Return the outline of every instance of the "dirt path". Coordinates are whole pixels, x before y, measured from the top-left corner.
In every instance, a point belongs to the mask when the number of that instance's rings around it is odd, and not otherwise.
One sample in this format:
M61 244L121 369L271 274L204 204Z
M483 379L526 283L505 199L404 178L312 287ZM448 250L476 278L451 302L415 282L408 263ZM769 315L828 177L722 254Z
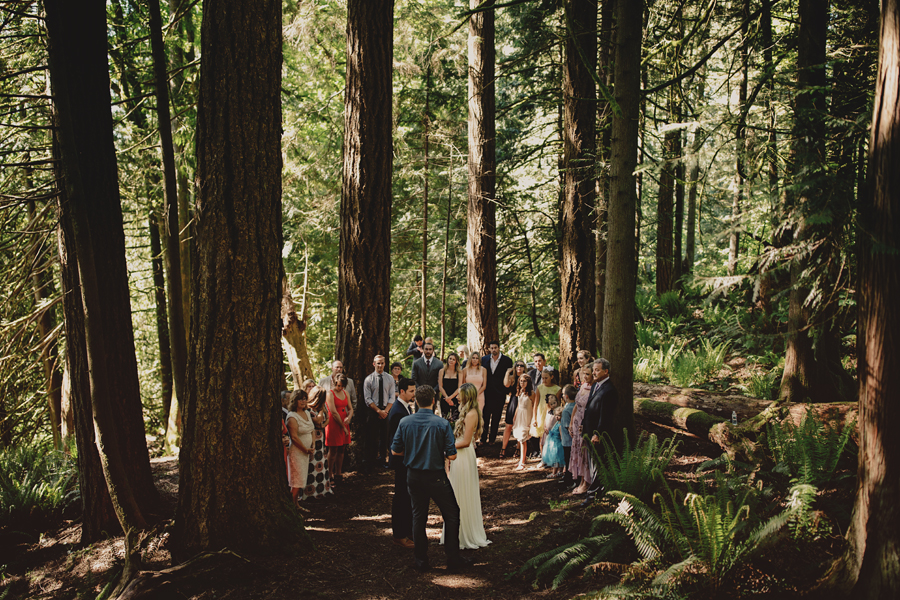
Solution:
M531 557L584 536L597 508L579 508L580 499L565 493L534 461L526 471L516 472L514 458L498 459L500 442L483 450L478 458L484 523L491 546L463 554L472 557L476 564L464 574L448 574L443 549L439 544L442 520L433 504L428 524L429 554L433 569L422 575L413 568L413 551L392 544L390 514L394 475L390 470L367 476L349 473L333 499L307 502L306 524L310 540L309 549L300 556L251 557L208 578L166 590L162 597L203 599L284 598L378 599L465 598L519 599L524 598L562 599L600 588L613 581L609 576L575 577L555 591L544 586L534 589L530 580L506 577ZM81 529L77 522L68 522L55 533L46 533L36 542L21 541L6 559L6 583L16 579L13 597L66 599L98 596L124 559L122 538L112 538L81 549L77 544ZM684 443L672 471L686 471L717 452L707 441L639 419L636 427L666 437L677 434ZM177 497L177 460L171 457L153 459L152 464L159 491L172 509ZM153 540L144 556L145 568L161 569L171 565L166 533Z

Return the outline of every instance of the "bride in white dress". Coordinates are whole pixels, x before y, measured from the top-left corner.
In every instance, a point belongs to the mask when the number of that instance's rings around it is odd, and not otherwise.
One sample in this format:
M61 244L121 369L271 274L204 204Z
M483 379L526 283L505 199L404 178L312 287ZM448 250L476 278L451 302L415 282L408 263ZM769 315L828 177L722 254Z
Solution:
M460 414L454 429L458 454L456 459L451 463L449 479L460 509L460 528L459 537L460 549L474 549L486 546L491 543L487 538L484 528L481 506L478 470L474 446L474 441L480 434L483 428L483 419L478 403L478 390L474 385L469 383L461 385L459 393L459 404ZM444 544L444 531L440 542Z

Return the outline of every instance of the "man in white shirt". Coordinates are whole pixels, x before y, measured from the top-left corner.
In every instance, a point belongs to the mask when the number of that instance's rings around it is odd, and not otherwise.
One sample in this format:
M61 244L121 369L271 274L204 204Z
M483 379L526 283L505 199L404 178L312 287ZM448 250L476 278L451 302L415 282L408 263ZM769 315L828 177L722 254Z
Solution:
M373 463L376 468L387 468L386 459L390 455L388 449L390 439L388 435L387 418L394 401L394 380L392 376L384 371L386 362L384 355L377 355L372 362L376 370L365 378L363 386L366 408L372 412L368 414L367 420L365 449L362 469L364 473L371 472Z
M343 364L339 359L332 362L332 375L324 377L319 380L318 385L319 389L333 390L334 386L334 382L338 375L343 374ZM348 394L352 405L355 411L360 411L361 408L358 403L358 398L354 382L351 378L348 377L347 384L344 388Z

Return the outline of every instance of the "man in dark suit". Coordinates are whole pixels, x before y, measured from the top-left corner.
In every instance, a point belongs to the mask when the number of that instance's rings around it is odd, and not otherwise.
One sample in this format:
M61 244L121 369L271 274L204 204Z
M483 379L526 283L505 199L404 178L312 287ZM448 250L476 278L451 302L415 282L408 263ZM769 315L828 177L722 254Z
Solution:
M590 441L602 459L603 448L600 444L600 437L605 431L615 440L615 434L614 424L618 401L618 393L609 376L610 364L606 358L598 358L593 365L594 382L584 412L582 432L590 437ZM599 475L599 468L593 452L590 453L592 482L587 492L587 497L582 504L587 505L593 502L596 495L602 491L602 484Z
M488 443L493 444L497 435L502 411L506 398L512 389L504 386L504 379L507 371L513 367L512 359L507 356L500 354L499 341L491 341L488 345L489 354L482 357L482 365L486 370L485 395L485 404L483 413L484 425L481 440L482 444Z
M407 469L401 456L397 456L392 453L390 459L390 466L395 470L395 485L392 503L392 527L394 544L410 549L414 548L412 520L412 509L407 482ZM412 413L412 403L415 398L415 382L407 378L401 378L398 387L399 391L396 402L394 402L388 416L388 439L392 441L401 420Z
M426 341L423 347L423 356L414 362L411 373L411 377L415 382L417 387L426 385L438 392L438 376L440 371L444 366L441 360L434 356L434 350L432 342Z

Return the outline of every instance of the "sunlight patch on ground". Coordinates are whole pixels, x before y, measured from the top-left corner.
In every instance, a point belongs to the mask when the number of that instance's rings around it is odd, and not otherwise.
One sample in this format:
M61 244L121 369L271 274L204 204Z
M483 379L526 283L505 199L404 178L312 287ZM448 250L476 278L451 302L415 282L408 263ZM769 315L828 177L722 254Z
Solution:
M446 588L461 589L472 589L485 588L489 587L490 583L483 579L470 576L463 574L449 574L445 575L437 575L432 578L432 584Z
M382 514L378 515L358 515L349 519L352 521L383 521L391 519L391 515L387 514Z

